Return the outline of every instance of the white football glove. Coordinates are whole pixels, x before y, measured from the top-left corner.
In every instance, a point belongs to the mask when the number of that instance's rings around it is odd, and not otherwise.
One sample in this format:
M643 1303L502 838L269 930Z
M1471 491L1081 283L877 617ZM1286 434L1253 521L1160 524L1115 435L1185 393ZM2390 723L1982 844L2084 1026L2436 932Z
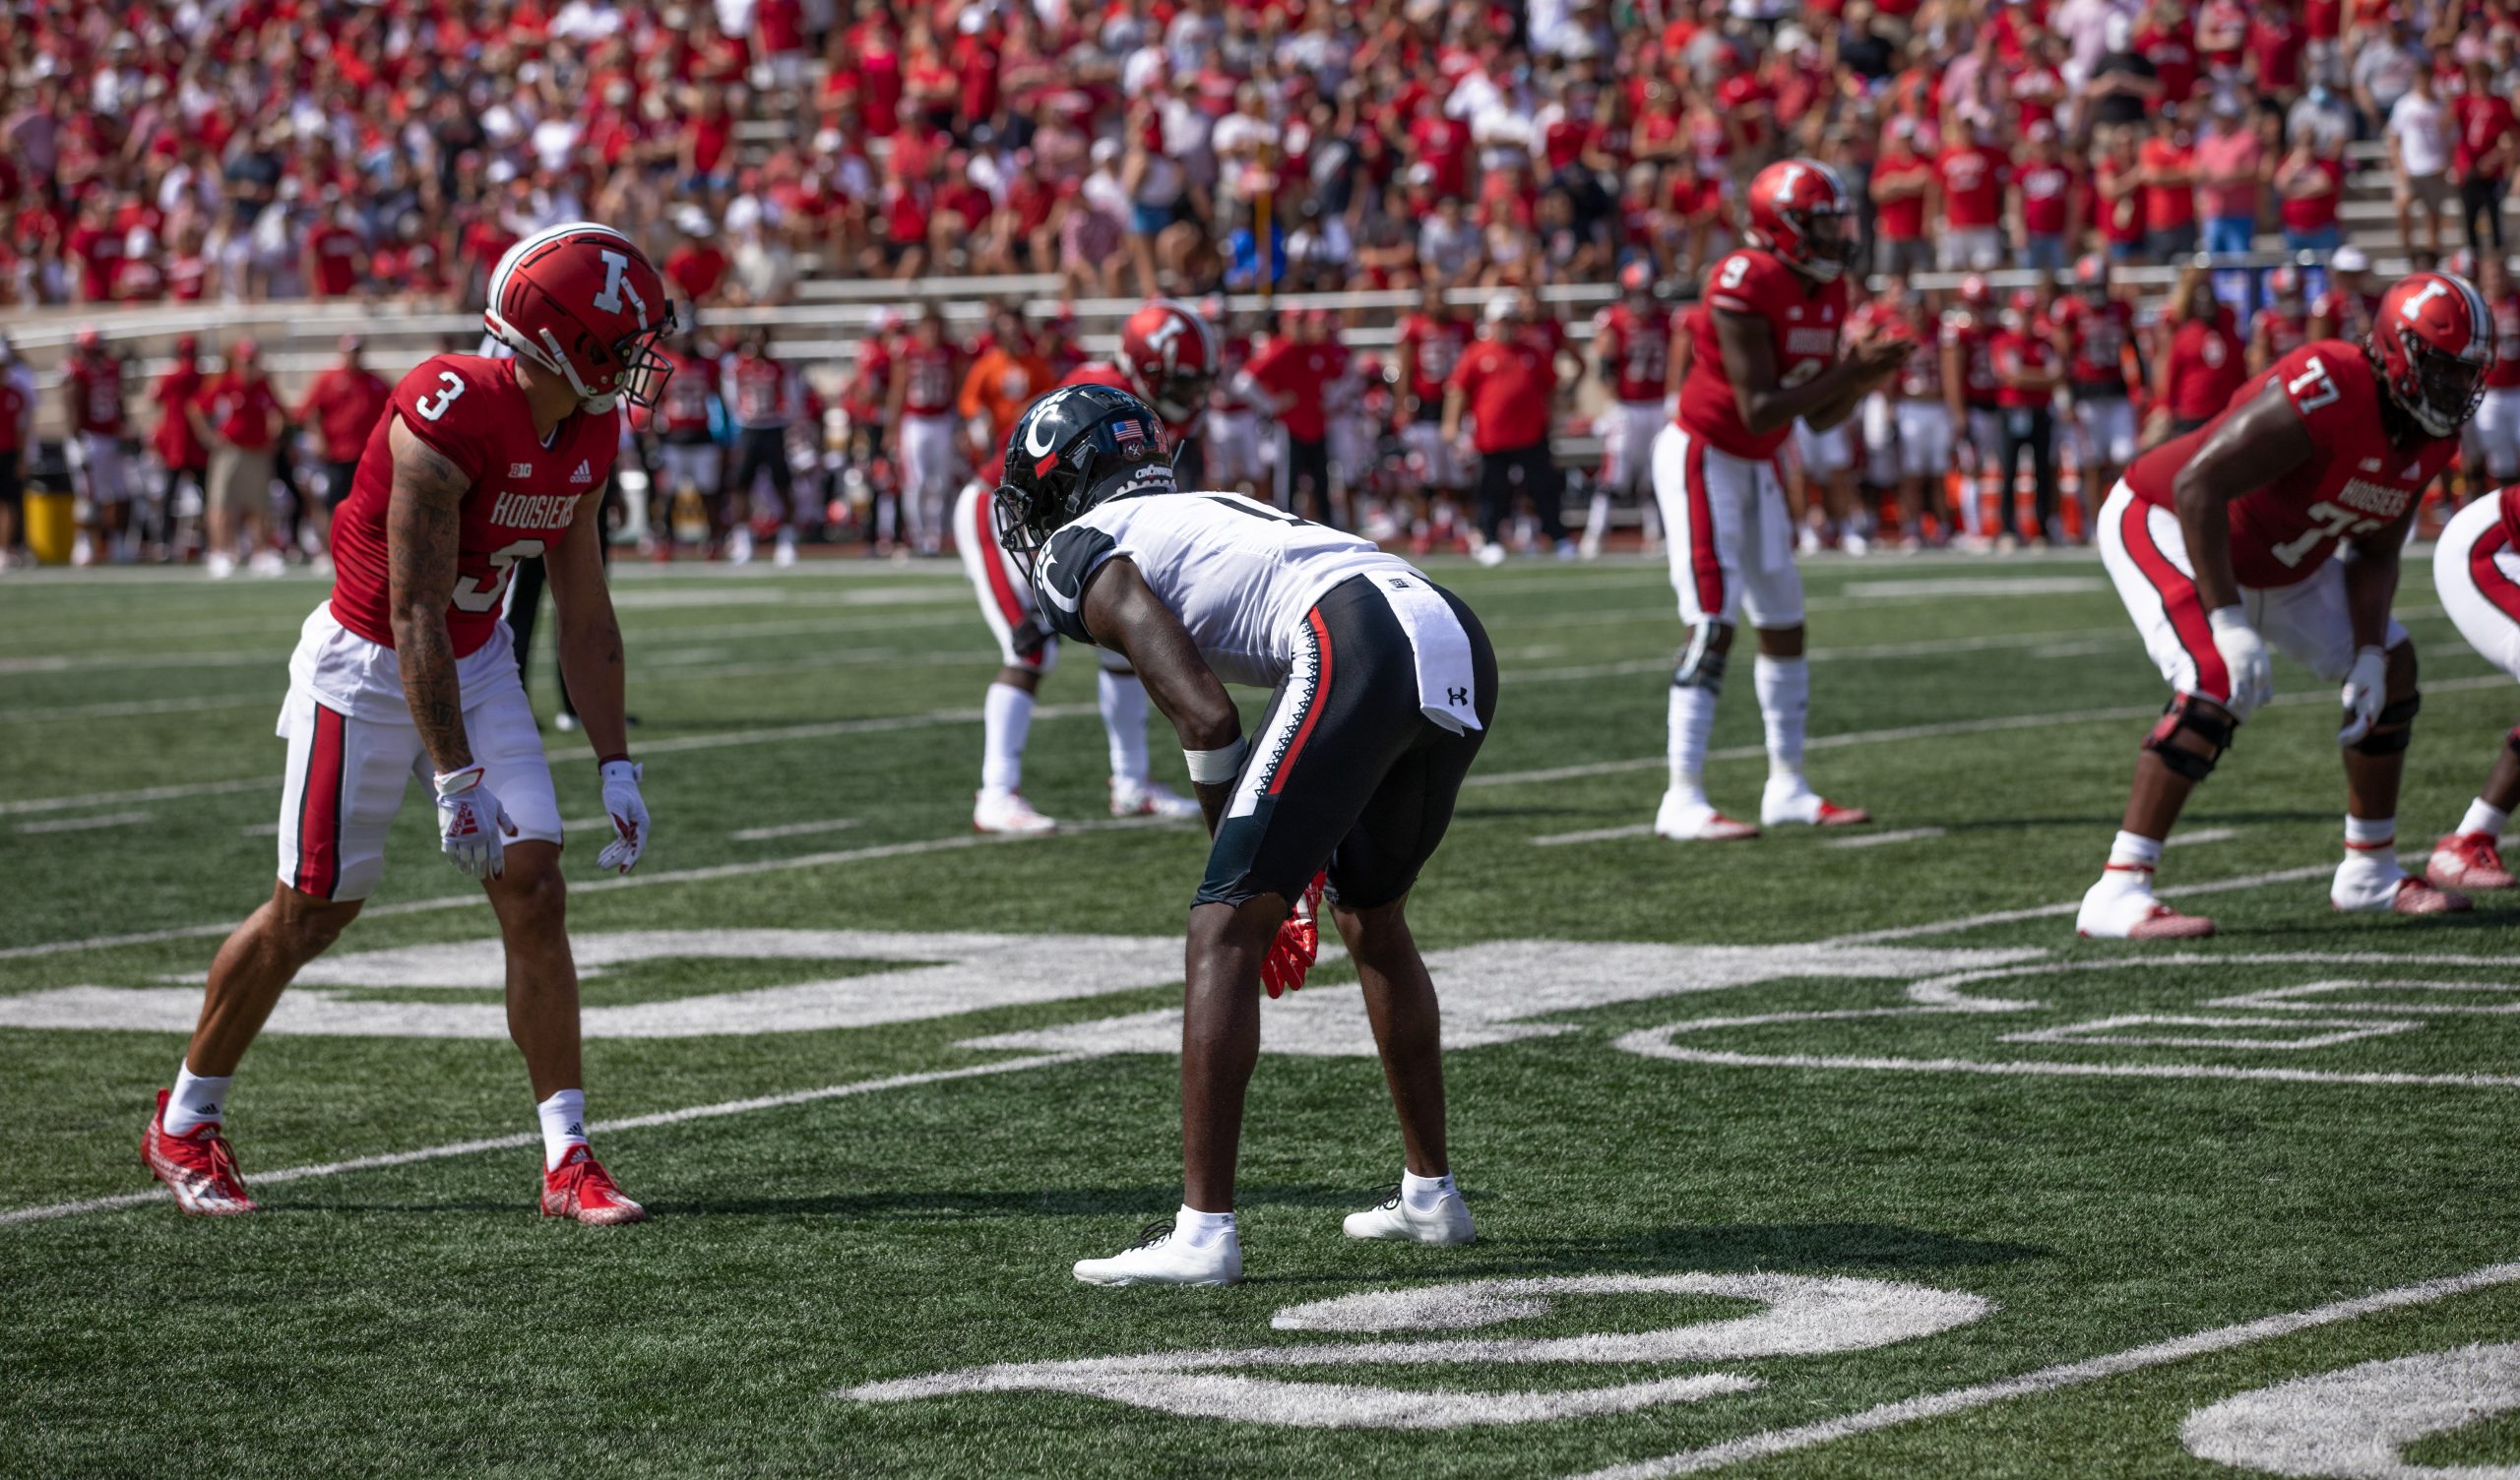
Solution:
M2387 658L2381 647L2359 648L2341 690L2345 722L2337 737L2341 746L2353 745L2368 734L2385 701Z
M2232 683L2231 708L2235 719L2242 720L2273 698L2271 655L2262 638L2252 629L2242 607L2235 605L2214 610L2208 615L2214 642L2229 671Z
M615 837L598 854L598 866L626 874L642 856L649 836L649 815L639 787L644 768L626 759L604 762L600 768L603 805L615 831Z
M504 837L517 836L517 829L494 794L483 784L484 769L476 765L458 771L434 775L435 803L440 825L442 851L459 871L483 882L500 875L504 870Z

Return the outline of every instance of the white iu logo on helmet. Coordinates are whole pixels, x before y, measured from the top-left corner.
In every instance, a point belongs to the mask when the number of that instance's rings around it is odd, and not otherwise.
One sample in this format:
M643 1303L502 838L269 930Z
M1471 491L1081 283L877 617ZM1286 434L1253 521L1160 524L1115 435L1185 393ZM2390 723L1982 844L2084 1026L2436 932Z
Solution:
M644 301L626 276L628 261L624 254L608 249L599 249L599 255L605 269L605 281L594 300L595 306L603 312L617 314L622 311L625 293L633 307L637 321L643 330L649 323Z

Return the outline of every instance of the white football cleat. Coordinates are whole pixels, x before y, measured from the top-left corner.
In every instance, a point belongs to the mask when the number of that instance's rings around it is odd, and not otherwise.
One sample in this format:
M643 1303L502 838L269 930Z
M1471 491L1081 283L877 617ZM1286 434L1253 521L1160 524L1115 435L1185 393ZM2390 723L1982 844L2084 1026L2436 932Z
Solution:
M2088 891L2081 903L2076 920L2076 935L2081 938L2137 940L2199 939L2212 936L2217 929L2210 918L2180 914L2154 896L2149 871L2131 877L2125 872L2110 870Z
M1763 794L1760 820L1763 827L1806 826L1838 827L1867 824L1872 820L1868 811L1836 805L1805 786L1789 781L1781 785L1772 779Z
M773 561L774 567L783 569L794 567L798 558L796 538L793 532L783 529L777 539Z
M1842 535L1840 549L1850 557L1860 558L1868 554L1870 547L1870 541L1865 535L1853 529L1849 529Z
M1487 541L1480 546L1475 556L1477 563L1482 567L1491 568L1503 564L1509 555L1501 541Z
M1168 1219L1147 1224L1136 1243L1116 1256L1075 1262L1072 1273L1079 1282L1114 1287L1147 1285L1219 1286L1238 1283L1241 1278L1241 1260L1237 1235L1230 1231L1206 1246L1194 1246L1175 1238L1175 1222Z
M1444 1189L1432 1209L1421 1211L1410 1207L1399 1185L1388 1188L1385 1200L1370 1209L1347 1215L1342 1226L1346 1236L1353 1239L1393 1240L1444 1246L1469 1245L1477 1238L1470 1212L1457 1189Z
M1039 813L1019 792L984 788L976 793L973 824L976 832L1026 835L1045 834L1055 831L1056 822Z
M2346 912L2390 912L2402 914L2432 914L2472 910L2474 902L2464 894L2442 889L2405 872L2390 853L2380 850L2355 850L2341 861L2332 883L2330 898L2334 909Z
M1202 819L1204 814L1196 799L1181 796L1157 782L1132 783L1115 776L1110 779L1109 812L1115 818L1148 816L1176 821Z
M1727 841L1756 838L1759 834L1759 829L1721 814L1709 804L1675 791L1667 791L1659 808L1654 830L1656 836L1674 840Z
M248 564L251 574L259 578L269 579L283 577L286 572L286 565L281 553L276 549L265 548L255 551Z
M725 554L729 565L748 565L754 557L754 539L748 526L738 524L728 532L725 543Z
M236 563L232 555L214 550L205 557L204 568L207 578L214 581L229 579L236 571Z

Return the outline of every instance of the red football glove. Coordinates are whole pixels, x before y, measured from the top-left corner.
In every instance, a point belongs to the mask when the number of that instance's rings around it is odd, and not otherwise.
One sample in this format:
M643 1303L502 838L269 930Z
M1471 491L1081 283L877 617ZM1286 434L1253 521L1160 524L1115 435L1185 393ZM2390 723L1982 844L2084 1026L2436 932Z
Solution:
M1276 998L1287 992L1299 989L1317 958L1319 941L1317 912L1326 885L1326 874L1318 872L1295 902L1288 919L1283 922L1262 965L1262 981L1269 997Z

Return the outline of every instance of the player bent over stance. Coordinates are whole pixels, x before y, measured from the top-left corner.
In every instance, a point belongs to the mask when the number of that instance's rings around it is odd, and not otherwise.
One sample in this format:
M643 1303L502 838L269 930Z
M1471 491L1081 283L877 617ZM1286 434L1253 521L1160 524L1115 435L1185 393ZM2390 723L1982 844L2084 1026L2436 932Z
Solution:
M660 275L624 235L582 221L544 229L514 246L491 276L485 324L515 359L440 354L405 376L370 439L335 522L335 590L305 623L279 730L289 741L276 890L219 951L181 1073L144 1135L142 1158L188 1214L234 1214L254 1210L220 1127L231 1075L286 985L356 914L381 878L383 842L410 778L432 784L443 851L459 870L482 881L506 946L508 1025L525 1058L545 1144L542 1213L601 1225L645 1217L587 1149L576 977L564 921L560 816L548 768L498 609L515 562L542 556L559 612L561 668L601 766L603 803L617 832L598 862L626 873L647 843L648 817L624 740L622 646L598 552L602 489L620 438L616 402L653 406L669 369L656 345L673 327Z
M2475 288L2454 276L2418 273L2387 291L2365 340L2316 339L2281 357L2206 424L2140 457L2106 501L2098 523L2103 559L2174 697L2144 743L2122 824L2102 878L2083 897L2076 928L2085 937L2155 939L2210 936L2212 921L2176 913L2154 897L2153 877L2163 843L2191 791L2213 769L2237 726L2273 694L2268 640L2329 682L2341 682L2346 723L2338 735L2348 787L2345 853L2329 893L2336 909L2425 914L2469 908L2469 900L2406 874L2396 862L2394 818L2411 723L2420 707L2415 648L2390 612L2406 530L2424 490L2450 461L2492 355L2490 320Z
M1812 160L1789 158L1762 169L1750 185L1748 246L1722 259L1710 277L1702 311L1675 321L1673 358L1688 357L1675 418L1655 440L1652 473L1687 641L1673 671L1669 704L1670 783L1654 824L1657 835L1677 839L1728 840L1757 836L1758 829L1718 813L1705 794L1702 772L1736 621L1745 614L1758 636L1754 679L1772 764L1760 813L1764 826L1858 824L1870 817L1820 798L1801 773L1808 686L1801 582L1793 561L1795 532L1774 460L1798 419L1821 432L1844 423L1867 395L1893 378L1916 344L1875 327L1838 353L1847 319L1848 192L1831 169Z
M2520 678L2520 487L2512 487L2491 498L2477 499L2450 521L2434 546L2435 586L2442 604L2472 648L2506 672ZM2499 840L2511 813L2520 802L2520 727L2515 727L2498 750L2484 787L2454 831L2437 841L2426 872L2429 882L2443 889L2509 889L2516 882L2498 855Z
M996 513L1000 542L1032 570L1045 618L1063 637L1123 651L1179 736L1215 841L1189 919L1181 1081L1186 1197L1177 1215L1114 1258L1078 1262L1075 1277L1091 1284L1228 1284L1241 1277L1232 1197L1245 1091L1259 1050L1259 991L1299 985L1315 947L1308 910L1290 916L1326 868L1333 914L1357 969L1407 1153L1400 1195L1345 1221L1348 1236L1457 1245L1473 1240L1473 1222L1448 1174L1437 999L1403 913L1414 880L1442 837L1493 709L1496 672L1486 636L1468 607L1375 545L1238 495L1178 490L1150 407L1120 391L1074 386L1034 403L1010 440ZM1276 688L1257 738L1245 738L1225 682Z

